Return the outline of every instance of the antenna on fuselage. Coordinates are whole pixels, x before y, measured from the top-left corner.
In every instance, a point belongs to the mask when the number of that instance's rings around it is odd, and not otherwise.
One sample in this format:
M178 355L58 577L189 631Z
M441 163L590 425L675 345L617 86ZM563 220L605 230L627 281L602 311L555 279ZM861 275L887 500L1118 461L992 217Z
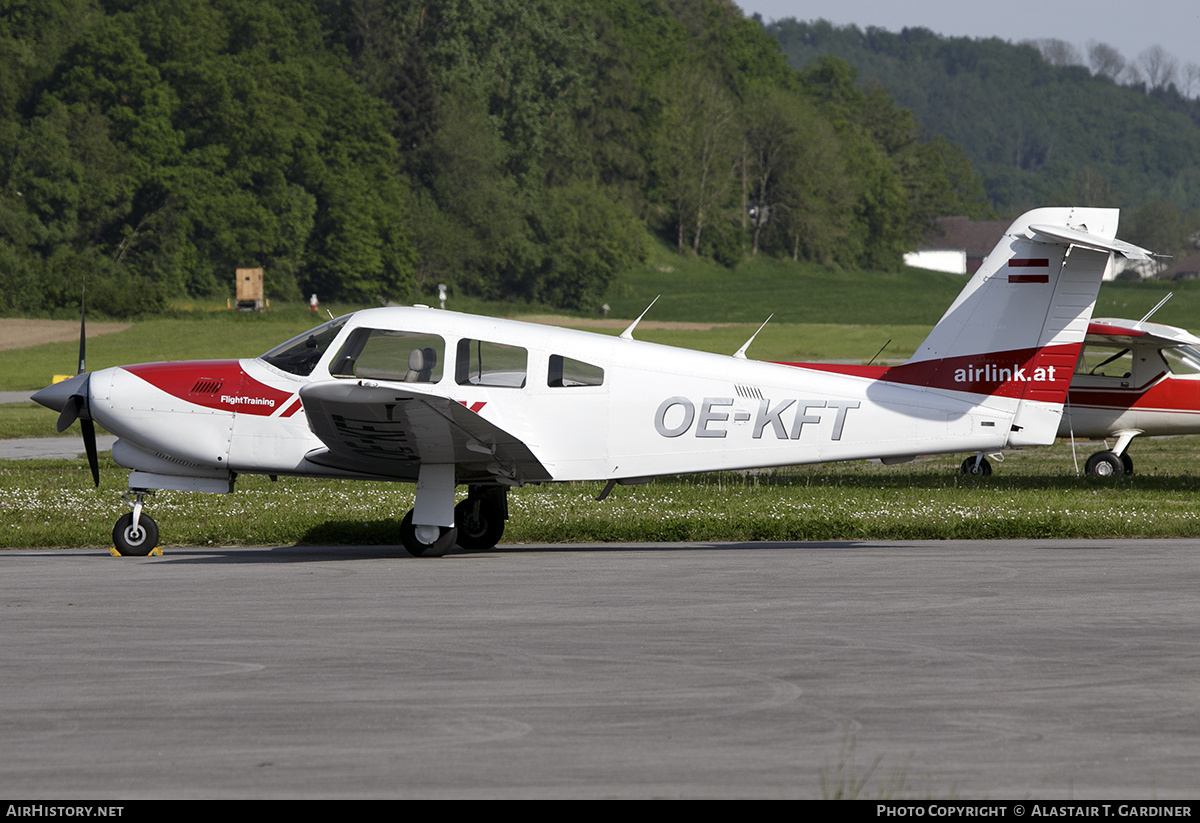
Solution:
M632 340L633 338L632 334L635 328L661 295L657 295L651 302L643 312L619 335L620 338Z
M732 356L737 359L746 359L746 352L757 336L773 317L773 312L764 322L738 350Z
M1145 322L1167 302L1173 297L1173 292L1169 293L1152 308L1138 323L1138 326Z
M870 360L867 365L871 365L875 359L879 357L882 353L893 340L889 338L877 353Z

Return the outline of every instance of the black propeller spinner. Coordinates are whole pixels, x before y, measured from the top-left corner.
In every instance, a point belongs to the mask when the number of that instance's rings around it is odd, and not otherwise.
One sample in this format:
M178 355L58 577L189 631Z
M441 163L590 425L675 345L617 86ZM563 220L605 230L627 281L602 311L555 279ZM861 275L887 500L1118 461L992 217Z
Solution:
M44 406L60 412L56 427L60 433L66 430L74 420L79 419L89 465L95 486L99 487L99 471L95 427L90 411L90 375L86 369L85 296L81 300L81 324L78 373L74 377L47 387L32 396L32 400Z

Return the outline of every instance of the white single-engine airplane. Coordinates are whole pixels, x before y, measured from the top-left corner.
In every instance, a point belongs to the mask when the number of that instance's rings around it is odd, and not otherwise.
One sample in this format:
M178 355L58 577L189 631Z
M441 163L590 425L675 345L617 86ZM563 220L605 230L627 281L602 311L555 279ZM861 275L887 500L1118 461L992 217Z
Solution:
M616 337L417 307L364 310L335 319L254 359L142 364L85 372L35 394L36 401L60 412L59 431L80 417L94 477L98 478L92 420L118 436L112 459L132 471L128 481L133 511L118 520L112 536L120 554L147 554L158 544L158 527L142 509L145 494L158 489L230 493L239 473L416 481L415 505L402 522L401 541L413 556L439 556L451 548L487 549L499 542L507 518L506 489L528 483L591 480L628 484L659 475L759 468L869 458L899 463L918 454L996 451L1008 446L1049 444L1059 430L1063 404L1103 274L1115 253L1143 260L1148 252L1115 239L1118 211L1109 209L1051 208L1032 211L1018 219L914 355L879 379L745 359L747 344L731 357L634 341L635 323ZM467 498L455 506L457 485L467 485Z

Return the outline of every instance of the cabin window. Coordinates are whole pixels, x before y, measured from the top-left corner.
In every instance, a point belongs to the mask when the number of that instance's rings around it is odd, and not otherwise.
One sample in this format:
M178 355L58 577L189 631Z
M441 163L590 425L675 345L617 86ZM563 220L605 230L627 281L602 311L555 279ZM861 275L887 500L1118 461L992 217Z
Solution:
M519 388L525 386L528 357L527 350L519 347L473 339L463 339L458 342L456 365L456 382L461 385Z
M1085 346L1077 362L1075 374L1115 378L1128 378L1132 375L1133 360L1130 348L1117 346Z
M336 377L351 377L411 383L438 383L442 378L445 349L444 338L428 333L363 328L354 330L331 364L330 373Z
M1200 352L1189 346L1180 346L1161 349L1161 354L1171 372L1176 375L1195 375L1200 374Z
M549 362L548 387L563 388L590 386L599 386L603 384L604 372L602 368L580 361L558 355L551 355Z
M349 318L343 317L328 322L281 344L262 355L260 359L283 371L300 376L309 376Z

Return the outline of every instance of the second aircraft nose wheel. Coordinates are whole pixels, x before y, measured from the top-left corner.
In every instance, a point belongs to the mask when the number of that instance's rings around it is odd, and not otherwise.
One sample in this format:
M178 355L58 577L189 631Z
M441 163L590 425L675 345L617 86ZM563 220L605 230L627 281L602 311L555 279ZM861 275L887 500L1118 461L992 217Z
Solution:
M1131 459L1124 455L1118 455L1112 451L1102 451L1091 455L1085 465L1085 472L1088 476L1105 477L1113 477L1128 474L1132 474L1133 468Z

